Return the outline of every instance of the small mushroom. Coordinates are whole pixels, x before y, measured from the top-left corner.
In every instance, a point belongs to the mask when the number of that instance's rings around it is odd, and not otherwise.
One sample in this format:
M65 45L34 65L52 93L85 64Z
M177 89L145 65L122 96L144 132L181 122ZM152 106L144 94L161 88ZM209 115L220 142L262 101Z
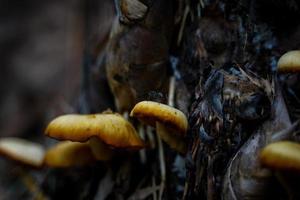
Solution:
M296 143L297 142L283 141L279 141L281 142L276 142L268 145L261 151L260 156L260 160L263 165L269 168L279 170L285 170L296 171L300 172L300 144Z
M88 142L91 147L93 153L97 160L106 160L111 157L112 151L110 147L128 149L140 149L145 147L144 142L140 138L135 129L132 125L119 114L107 113L100 114L80 115L73 114L65 115L56 118L50 122L45 132L47 136L60 140L69 140L75 142Z
M20 138L10 137L6 137L8 138L1 138L0 141L0 153L9 159L13 160L32 167L36 167L37 168L42 167L44 158L45 152L44 148L39 144L34 143Z
M261 151L260 156L260 161L262 165L271 169L272 169L275 176L281 185L284 189L288 198L286 199L300 199L299 184L300 162L300 144L296 142L286 141L280 141L278 142L272 143L268 145Z
M12 137L6 138L0 138L0 153L9 159L28 166L36 168L48 167L55 168L61 168L74 167L85 166L94 163L96 160L89 144L87 143L83 143L67 141L60 142L54 146L47 150L46 150L39 144L28 141L24 139ZM106 154L104 151L103 160L109 159L110 154Z
M54 146L48 150L47 151L45 155L44 161L44 165L50 167L59 168L72 167L81 166L85 166L95 162L96 160L94 156L88 143L83 143L67 141L63 141Z
M292 50L294 51L290 51L281 56L278 62L277 67L277 71L280 72L286 73L293 72L300 72L300 50Z
M157 132L162 139L164 141L170 145L174 149L181 153L186 153L186 145L183 139L186 135L187 130L188 126L188 122L186 116L179 110L164 104L159 103L150 101L142 101L135 105L130 114L131 117L135 117L144 123L156 127Z

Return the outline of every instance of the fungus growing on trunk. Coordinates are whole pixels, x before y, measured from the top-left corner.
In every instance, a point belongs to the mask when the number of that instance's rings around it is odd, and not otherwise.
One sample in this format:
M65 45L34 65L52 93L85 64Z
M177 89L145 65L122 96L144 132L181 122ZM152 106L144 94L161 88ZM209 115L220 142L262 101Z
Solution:
M130 114L131 117L135 117L144 123L156 127L157 132L162 139L174 149L181 153L186 153L186 145L183 139L186 135L187 130L188 126L188 122L186 116L179 110L167 105L155 102L149 101L142 101L135 105Z
M79 115L73 114L60 116L51 121L48 126L45 132L47 136L60 140L69 140L75 142L88 142L91 148L93 153L97 160L110 160L112 153L112 148L119 148L131 150L137 150L145 147L144 143L141 139L132 125L119 114L107 113L103 113L101 114Z

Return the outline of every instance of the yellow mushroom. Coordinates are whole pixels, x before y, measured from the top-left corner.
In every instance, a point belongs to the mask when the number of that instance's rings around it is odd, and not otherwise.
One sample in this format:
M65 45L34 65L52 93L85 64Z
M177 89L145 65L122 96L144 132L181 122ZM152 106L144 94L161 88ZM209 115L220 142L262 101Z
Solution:
M294 51L290 51L281 56L278 62L277 67L277 71L280 72L286 73L293 72L300 72L300 50L292 50Z
M135 105L130 114L131 117L135 117L144 123L156 127L157 132L162 139L164 141L170 145L171 147L179 152L184 153L186 152L186 145L183 140L186 135L187 130L188 126L188 122L186 116L179 110L170 106L163 104L155 102L149 101L142 101Z
M261 151L260 156L260 160L263 165L269 168L277 170L287 170L296 171L300 172L300 144L295 142L285 141L279 141L281 142L276 142L268 145Z
M44 158L45 152L44 148L39 144L35 143L19 138L12 137L9 137L5 138L1 138L0 141L0 154L1 154L7 158L18 162L32 167L38 167L36 168L42 167Z
M112 154L111 147L115 148L132 149L140 149L145 147L144 142L140 138L135 129L132 125L119 114L107 113L101 113L103 114L80 115L72 114L68 115L64 115L56 118L50 122L45 132L47 136L60 140L68 140L76 142L88 142L97 160L107 160L110 155ZM106 151L106 154L102 153Z

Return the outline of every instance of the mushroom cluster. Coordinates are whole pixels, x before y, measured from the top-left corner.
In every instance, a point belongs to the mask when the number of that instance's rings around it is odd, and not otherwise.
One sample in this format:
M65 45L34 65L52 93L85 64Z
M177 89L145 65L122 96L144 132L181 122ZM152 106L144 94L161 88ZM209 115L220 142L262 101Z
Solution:
M46 150L39 144L34 143L18 138L2 138L0 141L0 153L11 159L33 167L40 167L44 166L55 167L61 167L84 166L99 160L104 161L111 160L115 152L119 149L134 151L142 149L147 146L140 137L132 124L119 114L110 112L105 112L100 114L81 115L77 114L62 115L56 118L49 123L45 131L46 136L59 140L65 140ZM131 112L131 116L137 118L146 124L156 127L158 135L174 149L181 153L185 153L186 149L185 142L181 139L185 137L188 125L186 116L181 111L166 105L160 103L148 101L144 101L137 104Z
M114 96L115 104L118 113L107 112L87 115L79 114L71 114L59 116L51 121L48 125L45 132L46 136L62 141L47 150L37 144L31 143L26 145L31 147L23 151L25 144L17 142L3 146L3 151L7 157L31 166L40 167L64 168L76 166L85 166L98 161L109 161L121 154L143 149L147 150L148 145L139 134L136 128L140 125L134 117L146 124L156 128L158 142L162 146L160 138L181 154L185 154L187 150L185 139L188 126L187 117L179 110L165 104L148 101L144 102L150 92L166 92L169 78L169 48L172 38L173 21L175 5L172 0L156 1L122 0L116 0L115 4L118 15L112 27L106 47L104 66L106 79L111 91ZM129 113L132 108L130 120L120 114ZM35 148L36 154L28 152L30 148Z

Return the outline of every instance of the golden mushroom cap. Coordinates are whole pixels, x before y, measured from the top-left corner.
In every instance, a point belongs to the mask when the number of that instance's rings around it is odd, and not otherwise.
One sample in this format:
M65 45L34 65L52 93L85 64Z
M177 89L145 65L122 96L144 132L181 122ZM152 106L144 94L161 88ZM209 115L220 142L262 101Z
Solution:
M270 168L280 170L287 170L296 171L300 172L300 144L296 143L297 142L283 141L279 141L281 142L276 142L268 145L261 151L260 156L260 160L263 165Z
M93 155L89 145L88 143L84 143L67 141L63 141L52 147L46 152L45 156L44 165L51 167L59 168L72 167L85 166L95 162L96 161Z
M97 138L103 142L113 147L131 149L139 149L145 147L144 142L140 138L135 129L132 125L119 114L105 113L100 114L96 114L84 115L72 114L60 116L51 121L47 127L45 133L48 136L60 140L67 140L79 142L84 142L88 140L93 137Z
M1 138L0 141L0 154L1 154L8 158L8 159L16 161L21 163L27 165L34 167L41 167L43 163L45 152L44 148L39 144L35 143L19 138L12 137L8 137L6 138Z
M285 73L293 72L300 72L300 50L292 50L294 51L290 51L281 56L278 62L277 67L277 71L280 72L287 72Z
M154 127L156 126L156 122L158 122L166 127L166 128L171 129L183 136L185 136L187 131L188 125L188 121L184 113L177 109L167 105L155 102L149 101L144 101L137 103L132 110L130 114L130 116L138 118L141 121Z

